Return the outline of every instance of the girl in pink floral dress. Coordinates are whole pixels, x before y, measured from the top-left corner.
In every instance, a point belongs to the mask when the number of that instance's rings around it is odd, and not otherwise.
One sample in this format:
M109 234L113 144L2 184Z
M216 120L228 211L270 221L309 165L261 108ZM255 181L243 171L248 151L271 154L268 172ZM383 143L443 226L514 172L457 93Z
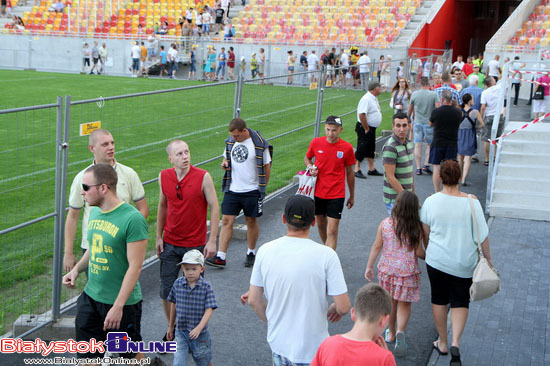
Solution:
M383 251L377 267L380 285L386 289L392 297L392 310L385 335L386 342L395 342L395 355L401 357L405 355L407 347L405 336L405 331L411 312L411 303L420 301L420 276L421 271L418 264L418 258L424 259L425 255L423 244L424 238L419 213L419 202L417 196L413 193L405 190L399 193L390 217L383 220L379 226L376 239L371 250L365 274L366 279L370 281L373 276L373 267L378 255Z

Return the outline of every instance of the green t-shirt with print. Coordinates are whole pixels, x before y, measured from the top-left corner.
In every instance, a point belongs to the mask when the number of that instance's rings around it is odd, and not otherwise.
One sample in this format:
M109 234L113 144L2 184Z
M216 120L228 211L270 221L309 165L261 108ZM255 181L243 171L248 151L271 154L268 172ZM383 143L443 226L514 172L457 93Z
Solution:
M148 238L148 228L146 220L136 208L126 203L122 203L115 208L107 212L103 212L97 207L92 208L88 222L88 241L90 245L90 257L88 267L88 281L84 290L86 294L96 301L107 304L114 304L119 292L125 275L129 267L127 256L127 244ZM138 281L125 305L132 305L138 303L142 298L141 289Z

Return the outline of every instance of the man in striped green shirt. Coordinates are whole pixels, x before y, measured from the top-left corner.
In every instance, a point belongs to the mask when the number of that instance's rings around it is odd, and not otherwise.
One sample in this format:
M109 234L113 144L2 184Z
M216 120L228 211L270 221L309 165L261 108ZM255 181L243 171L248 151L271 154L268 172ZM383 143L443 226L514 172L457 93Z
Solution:
M413 167L414 155L414 144L407 139L410 127L409 119L406 114L399 112L392 117L392 127L393 133L383 147L382 152L382 156L385 173L384 176L383 200L390 216L398 193L404 190L414 191Z

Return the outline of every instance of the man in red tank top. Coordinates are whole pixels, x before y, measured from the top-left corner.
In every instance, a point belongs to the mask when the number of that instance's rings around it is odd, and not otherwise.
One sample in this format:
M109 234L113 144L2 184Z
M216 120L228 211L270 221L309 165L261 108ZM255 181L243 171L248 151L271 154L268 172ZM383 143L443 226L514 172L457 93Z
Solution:
M192 249L197 249L203 252L206 258L214 256L216 252L216 239L218 231L220 214L217 196L211 176L207 171L192 166L189 147L184 141L174 140L169 143L166 149L169 161L174 167L160 171L159 177L160 193L159 199L157 220L156 253L161 262L160 269L161 285L160 294L163 304L166 317L169 321L170 302L166 300L179 273L179 263L186 252ZM210 207L210 235L207 242L207 211Z

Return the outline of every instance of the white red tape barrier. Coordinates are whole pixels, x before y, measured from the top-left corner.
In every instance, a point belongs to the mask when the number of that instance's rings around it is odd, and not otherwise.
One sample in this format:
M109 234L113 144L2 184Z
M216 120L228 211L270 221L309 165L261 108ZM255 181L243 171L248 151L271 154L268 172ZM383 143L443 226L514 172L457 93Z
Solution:
M522 74L549 74L550 72L550 71L524 71L520 69L516 71L517 70L511 69L510 68L509 73L513 74L517 72L521 73Z
M550 59L550 51L548 50L546 50L541 53L541 57L548 59Z
M519 128L513 130L504 134L497 138L493 140L489 140L490 144L496 145L498 141L505 137L515 133L519 131L537 123L543 120L547 117L550 116L550 113L546 113L546 114L528 123L527 123Z
M510 76L507 77L512 80L517 80L525 82L530 83L536 84L544 86L550 86L550 83L542 83L535 80L529 80L518 78L514 78Z

